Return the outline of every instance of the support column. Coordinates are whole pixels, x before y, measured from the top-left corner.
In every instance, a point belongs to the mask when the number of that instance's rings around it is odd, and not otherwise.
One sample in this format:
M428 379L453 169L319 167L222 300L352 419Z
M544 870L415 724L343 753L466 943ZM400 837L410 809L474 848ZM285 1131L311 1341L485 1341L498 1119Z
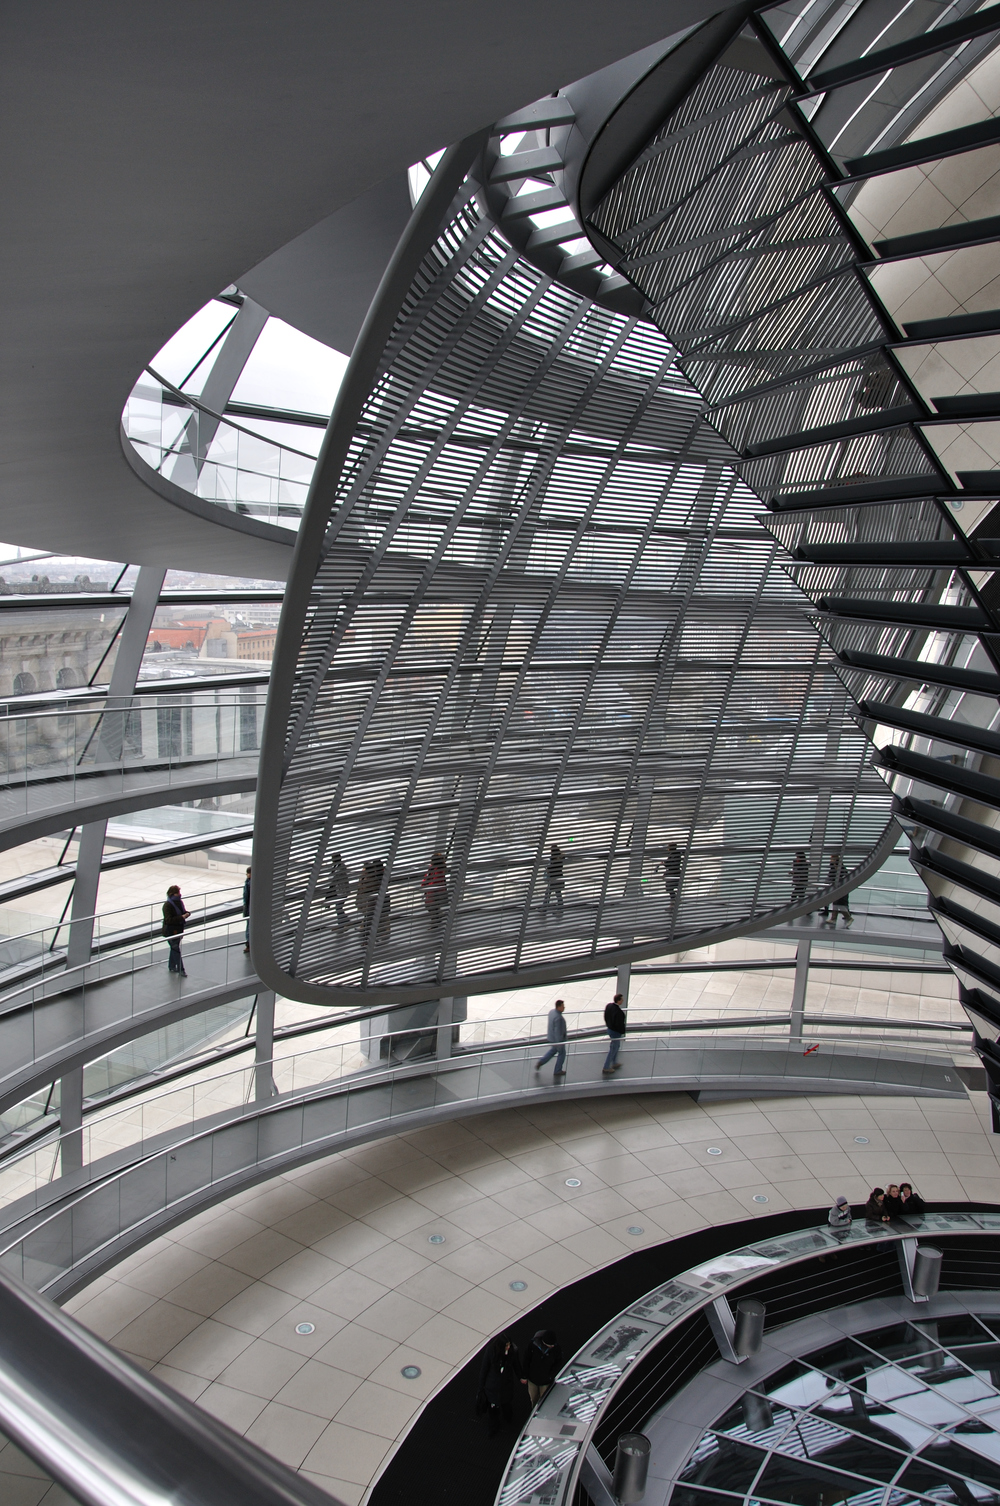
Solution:
M269 989L258 993L256 997L255 1067L255 1102L265 1101L275 1096L276 1091L273 1078L274 1025L275 993Z
M83 1070L82 1066L65 1074L60 1080L60 1175L65 1176L82 1169L83 1161Z
M455 1028L467 1019L467 996L454 996L449 998L442 998L439 1002L437 1018L437 1030L436 1053L437 1058L449 1058L453 1052Z
M810 940L804 940L799 943L796 949L796 961L791 1009L790 1038L793 1042L801 1043L803 1039L804 1015L812 944Z
M623 1008L628 1009L631 972L631 963L625 963L617 969L616 992L623 996Z
M142 566L139 571L122 628L119 645L107 692L107 705L120 700L123 706L104 713L98 736L98 758L101 763L119 764L123 756L127 717L166 572L160 567ZM89 961L93 942L94 922L107 822L88 823L81 828L74 886L67 953L67 967L77 967Z

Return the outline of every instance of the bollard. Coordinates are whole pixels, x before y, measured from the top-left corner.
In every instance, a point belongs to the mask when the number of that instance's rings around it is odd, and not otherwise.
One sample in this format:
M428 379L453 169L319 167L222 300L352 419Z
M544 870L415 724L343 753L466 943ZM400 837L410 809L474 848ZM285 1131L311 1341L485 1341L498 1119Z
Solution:
M617 1445L613 1482L613 1494L622 1506L632 1506L643 1499L648 1471L650 1448L649 1439L640 1432L620 1435Z
M916 1252L912 1275L912 1285L915 1295L929 1298L938 1294L941 1275L942 1251L929 1246L919 1246Z
M746 1298L737 1303L733 1346L737 1355L741 1359L757 1354L760 1350L763 1338L765 1310L764 1304L757 1300Z

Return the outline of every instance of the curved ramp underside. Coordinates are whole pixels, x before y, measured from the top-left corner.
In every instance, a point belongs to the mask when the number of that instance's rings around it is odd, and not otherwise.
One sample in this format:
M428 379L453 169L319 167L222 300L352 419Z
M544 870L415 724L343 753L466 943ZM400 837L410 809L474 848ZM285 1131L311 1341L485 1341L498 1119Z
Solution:
M314 1002L417 999L542 981L583 962L689 947L696 937L791 905L794 850L808 851L811 892L825 881L830 847L844 847L848 869L862 864L882 836L889 813L827 650L804 615L804 599L778 566L779 549L757 523L760 505L731 468L737 454L701 418L701 402L656 326L598 306L527 263L486 216L468 171L482 142L474 139L447 154L418 205L358 341L314 479L276 652L258 800L253 947L261 977L285 995ZM346 917L336 915L332 863L341 853L352 877ZM421 881L436 850L446 855L446 890L435 897ZM382 861L365 910L354 902L363 863ZM552 863L552 844L562 849L562 889Z

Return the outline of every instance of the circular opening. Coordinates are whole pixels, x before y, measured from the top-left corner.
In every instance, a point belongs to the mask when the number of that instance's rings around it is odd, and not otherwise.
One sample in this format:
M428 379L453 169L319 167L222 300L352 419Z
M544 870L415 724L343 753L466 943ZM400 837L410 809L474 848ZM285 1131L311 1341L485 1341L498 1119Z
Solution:
M445 1236L438 1234L433 1234L428 1237L428 1242L434 1245L440 1245L445 1243Z
M301 1322L295 1326L295 1333L302 1335L308 1335L315 1332L315 1324L308 1322Z
M710 1155L715 1156L722 1154L722 1149L717 1147L708 1147L706 1152Z
M862 1144L866 1144L870 1143L869 1137L865 1136L855 1136L854 1139L855 1143Z
M509 1287L512 1291L519 1292L523 1291L527 1289L527 1283L522 1280L514 1280L509 1283Z
M627 1231L628 1235L637 1236L644 1234L644 1226L633 1225L628 1227Z
M768 1195L758 1194L753 1196L753 1201L756 1203L767 1203L769 1200Z
M407 1365L401 1368L401 1374L404 1378L411 1379L418 1378L422 1373L420 1367L413 1365Z
M573 1177L565 1179L565 1185L569 1187L578 1187L582 1185L581 1179Z

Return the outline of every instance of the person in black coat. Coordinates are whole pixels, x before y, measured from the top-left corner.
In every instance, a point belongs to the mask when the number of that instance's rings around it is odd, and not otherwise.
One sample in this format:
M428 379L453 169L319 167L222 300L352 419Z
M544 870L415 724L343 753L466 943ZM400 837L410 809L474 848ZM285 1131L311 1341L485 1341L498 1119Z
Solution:
M523 1353L521 1360L522 1383L527 1386L532 1406L536 1406L541 1401L552 1385L562 1365L562 1352L554 1331L546 1329L537 1331Z
M245 940L244 952L248 953L250 949L250 904L251 882L251 868L247 867L243 890L243 915L246 919Z
M903 1216L916 1217L923 1215L926 1210L925 1202L912 1188L911 1184L905 1182L900 1184L899 1190L900 1212Z
M186 975L181 954L181 941L190 912L185 907L179 886L173 885L168 888L165 902L162 907L163 922L162 927L162 934L168 941L168 971Z
M489 1437L495 1436L503 1421L509 1423L512 1419L512 1408L516 1385L521 1379L520 1362L512 1336L508 1333L502 1333L491 1340L484 1354L480 1372L477 1412L488 1411Z
M885 1190L880 1187L875 1187L870 1195L865 1207L865 1217L867 1221L882 1222L888 1222L891 1216L885 1206Z
M624 999L623 994L617 993L612 1002L605 1006L604 1019L610 1042L609 1048L602 1071L604 1075L611 1075L622 1066L617 1060L620 1048L626 1029L626 1018L623 1007Z

